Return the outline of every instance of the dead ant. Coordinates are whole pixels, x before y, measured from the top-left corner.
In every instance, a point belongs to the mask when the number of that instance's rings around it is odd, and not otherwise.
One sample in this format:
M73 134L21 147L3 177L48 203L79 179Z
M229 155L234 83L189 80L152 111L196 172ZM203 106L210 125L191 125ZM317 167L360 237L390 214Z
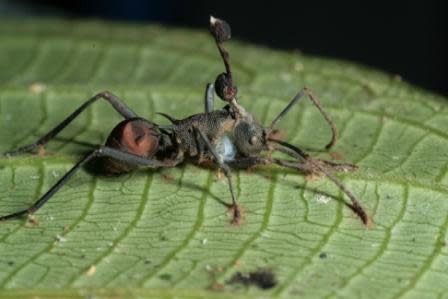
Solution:
M1 217L0 221L19 218L36 212L84 165L94 159L101 162L102 170L109 174L119 174L129 172L139 167L153 169L176 166L187 159L199 165L213 165L221 169L226 177L232 199L233 223L239 223L241 215L233 185L231 168L245 169L259 165L268 165L273 164L307 173L322 173L337 185L350 199L352 203L346 203L360 218L365 225L370 219L355 197L330 171L337 170L355 170L356 166L349 164L338 164L324 160L314 159L308 154L296 146L275 138L275 126L300 99L307 97L318 109L332 130L332 138L325 148L329 149L336 143L337 131L333 122L323 109L317 97L307 88L303 88L278 115L268 127L264 127L255 121L252 115L241 106L237 99L237 88L233 81L231 65L228 52L223 48L223 43L231 38L231 29L226 21L210 17L210 29L225 66L225 72L218 75L214 84L207 84L205 95L205 112L193 115L179 120L163 113L158 113L170 121L171 125L159 125L140 117L122 102L118 97L107 91L99 93L87 101L49 132L35 143L5 153L6 156L12 156L41 149L90 105L101 98L109 102L124 119L112 131L104 145L88 154L72 168L40 198L29 208ZM224 108L214 111L214 91L227 104ZM290 157L290 159L282 159L270 157L273 151L278 151ZM263 151L268 155L261 155Z

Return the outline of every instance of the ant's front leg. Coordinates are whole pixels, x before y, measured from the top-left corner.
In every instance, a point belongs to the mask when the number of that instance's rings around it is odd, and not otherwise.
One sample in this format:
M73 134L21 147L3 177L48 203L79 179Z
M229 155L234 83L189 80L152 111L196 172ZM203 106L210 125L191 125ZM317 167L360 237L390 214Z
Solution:
M205 135L197 127L193 127L196 134L196 138L200 140L206 147L215 159L221 169L223 170L228 182L229 190L231 194L232 200L233 216L232 223L237 225L240 221L241 217L241 213L238 205L237 200L232 181L232 174L229 166L223 161L222 157L218 154L213 146Z
M327 168L320 164L316 165L315 163L324 161L322 160L315 160L301 159L304 161L282 159L263 157L242 157L228 163L233 168L246 169L262 165L270 165L275 164L279 166L296 170L306 174L310 174L322 172L332 181L351 199L351 203L343 202L354 212L355 212L366 225L370 223L370 219L358 201L350 191L338 180L329 172ZM307 163L311 161L313 163ZM323 162L329 162L328 160Z
M332 171L340 171L345 172L354 171L358 170L358 166L350 163L340 163L326 160L322 159L314 159L315 162L319 163L326 168Z
M103 157L111 158L118 161L118 162L132 164L138 166L155 169L155 168L168 167L172 167L176 165L171 162L164 162L153 159L143 157L130 153L105 146L104 146L88 154L73 167L40 198L30 207L20 211L0 217L0 221L3 221L20 218L35 212L39 209L63 186L80 168L93 159Z
M228 162L229 166L233 168L240 169L247 169L255 167L260 166L275 164L280 166L294 169L300 171L304 173L310 173L314 170L308 164L297 161L282 159L273 158L265 157L240 157Z
M52 139L59 133L81 113L89 106L94 102L101 98L107 100L120 115L127 119L134 118L138 115L128 107L116 96L108 91L105 91L97 94L88 100L72 113L64 120L42 137L36 142L32 144L26 145L14 150L4 153L5 156L13 156L18 155L24 153L31 152L43 147L47 143Z
M275 158L261 157L241 157L227 163L231 168L242 169L247 169L258 166L275 164L280 166L294 169L304 173L310 174L318 172L314 167L305 161L301 162L296 160L279 159ZM331 171L352 171L357 170L357 166L352 164L346 163L335 163L330 161L324 160L316 159L313 161L317 162L327 169Z
M332 132L332 136L330 142L324 148L329 149L334 146L337 140L338 132L337 134L337 129L333 121L330 116L326 113L321 104L319 99L313 94L311 90L306 87L304 87L288 104L279 114L272 122L269 128L272 131L280 119L284 117L290 110L293 106L299 102L302 98L307 97L316 107L319 111L330 127Z
M305 152L296 146L280 140L270 139L274 146L274 149L300 161L307 164L315 170L312 171L316 171L325 175L329 179L343 192L348 196L352 204L346 203L360 218L365 225L370 224L371 220L361 205L356 197L352 194L350 190L346 188L344 184L332 174L330 170L321 163L321 161L315 160L312 158Z

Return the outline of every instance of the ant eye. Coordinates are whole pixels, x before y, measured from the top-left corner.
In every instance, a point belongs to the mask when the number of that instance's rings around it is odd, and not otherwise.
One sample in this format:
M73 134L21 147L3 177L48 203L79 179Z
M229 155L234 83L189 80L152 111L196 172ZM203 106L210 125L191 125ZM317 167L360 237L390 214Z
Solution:
M249 142L252 146L253 145L257 142L257 137L256 136L252 136L249 140Z
M218 75L215 81L215 89L217 94L222 100L226 101L230 101L236 97L237 91L237 86L233 85L232 81L226 73L220 73L222 74Z

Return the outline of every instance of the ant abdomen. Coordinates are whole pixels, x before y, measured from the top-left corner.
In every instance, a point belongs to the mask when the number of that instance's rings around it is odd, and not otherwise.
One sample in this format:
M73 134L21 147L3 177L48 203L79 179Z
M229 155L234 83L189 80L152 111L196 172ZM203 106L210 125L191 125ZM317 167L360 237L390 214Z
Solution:
M147 158L153 157L159 147L159 133L156 125L142 118L131 118L120 122L112 131L106 141L105 145L109 147ZM105 157L102 164L102 169L105 174L120 174L133 170L138 167L132 164Z

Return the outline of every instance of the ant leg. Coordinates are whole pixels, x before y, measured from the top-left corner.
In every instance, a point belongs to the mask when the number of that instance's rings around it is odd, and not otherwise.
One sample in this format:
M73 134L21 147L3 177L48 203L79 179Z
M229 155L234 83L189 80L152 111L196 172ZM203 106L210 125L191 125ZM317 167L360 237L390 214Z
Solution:
M265 165L276 164L285 167L290 168L306 173L311 173L316 171L315 167L312 167L309 163L290 160L273 158L257 157L242 157L227 163L231 168L246 169L257 166L261 165ZM352 164L346 163L334 163L330 161L323 160L317 159L312 160L318 162L326 168L328 167L330 171L352 171L357 170L357 166Z
M229 166L236 168L241 168L245 169L261 165L268 165L275 164L284 167L289 168L300 171L306 173L311 173L318 171L322 172L334 183L351 199L351 203L344 202L344 204L352 210L361 220L365 225L369 225L370 219L360 204L351 192L337 179L330 173L326 169L319 165L315 165L316 160L310 160L310 158L302 159L305 162L294 161L290 160L273 158L255 157L246 157L242 158L239 158L233 161L229 162Z
M148 159L143 157L119 150L108 147L102 147L88 154L73 167L40 198L30 207L27 209L0 217L0 221L2 221L20 218L27 215L35 212L39 209L63 186L81 167L94 158L103 157L108 157L123 162L134 164L140 166L149 168L172 167L172 163L168 164L154 159Z
M233 218L232 223L236 224L239 222L241 215L237 202L236 193L235 193L232 181L232 174L229 166L225 163L220 155L216 151L213 146L205 135L196 127L194 127L195 132L197 133L197 137L200 137L201 140L205 145L209 151L213 156L221 169L223 170L228 182L228 184L232 199L233 214Z
M337 129L334 123L330 117L325 111L322 106L319 99L311 92L311 90L305 87L298 93L280 113L272 122L269 128L272 130L280 119L288 112L299 100L306 96L317 108L324 118L330 127L332 131L332 137L329 143L324 147L329 150L336 143L337 137Z
M228 163L231 168L238 168L245 169L253 167L259 165L268 165L273 163L278 165L296 169L303 172L310 172L316 171L316 167L312 167L307 163L300 163L296 161L259 157L242 157ZM318 163L323 167L330 171L341 171L346 172L351 171L355 171L359 168L356 165L348 163L337 163L321 159L313 159L313 162ZM310 158L308 155L304 161Z
M349 197L351 203L346 203L360 218L364 224L368 225L370 223L370 219L365 211L355 196L346 188L344 184L340 181L325 167L321 164L319 160L315 160L301 149L293 145L283 141L273 139L269 139L270 141L275 143L275 149L296 159L302 161L306 163L316 171L323 173L326 177L330 180L344 193Z
M246 169L257 166L262 165L266 165L277 164L277 165L298 170L302 172L309 173L313 170L310 166L305 163L298 163L298 161L287 160L283 159L272 158L258 157L242 157L232 161L228 162L229 166L233 168Z
M13 156L32 151L37 149L43 146L56 136L59 133L71 122L82 112L95 101L101 98L106 100L112 105L114 109L126 119L137 117L137 114L128 107L116 96L108 91L105 91L97 94L88 100L66 118L49 132L42 137L36 142L32 144L26 145L14 150L4 153L5 156Z
M213 111L214 107L214 93L215 91L214 86L212 83L208 83L206 87L204 98L205 110L206 113Z
M347 172L350 171L354 171L358 170L358 166L350 163L343 163L330 161L322 159L314 159L314 161L318 162L324 165L330 169L331 170L339 171L343 171Z

